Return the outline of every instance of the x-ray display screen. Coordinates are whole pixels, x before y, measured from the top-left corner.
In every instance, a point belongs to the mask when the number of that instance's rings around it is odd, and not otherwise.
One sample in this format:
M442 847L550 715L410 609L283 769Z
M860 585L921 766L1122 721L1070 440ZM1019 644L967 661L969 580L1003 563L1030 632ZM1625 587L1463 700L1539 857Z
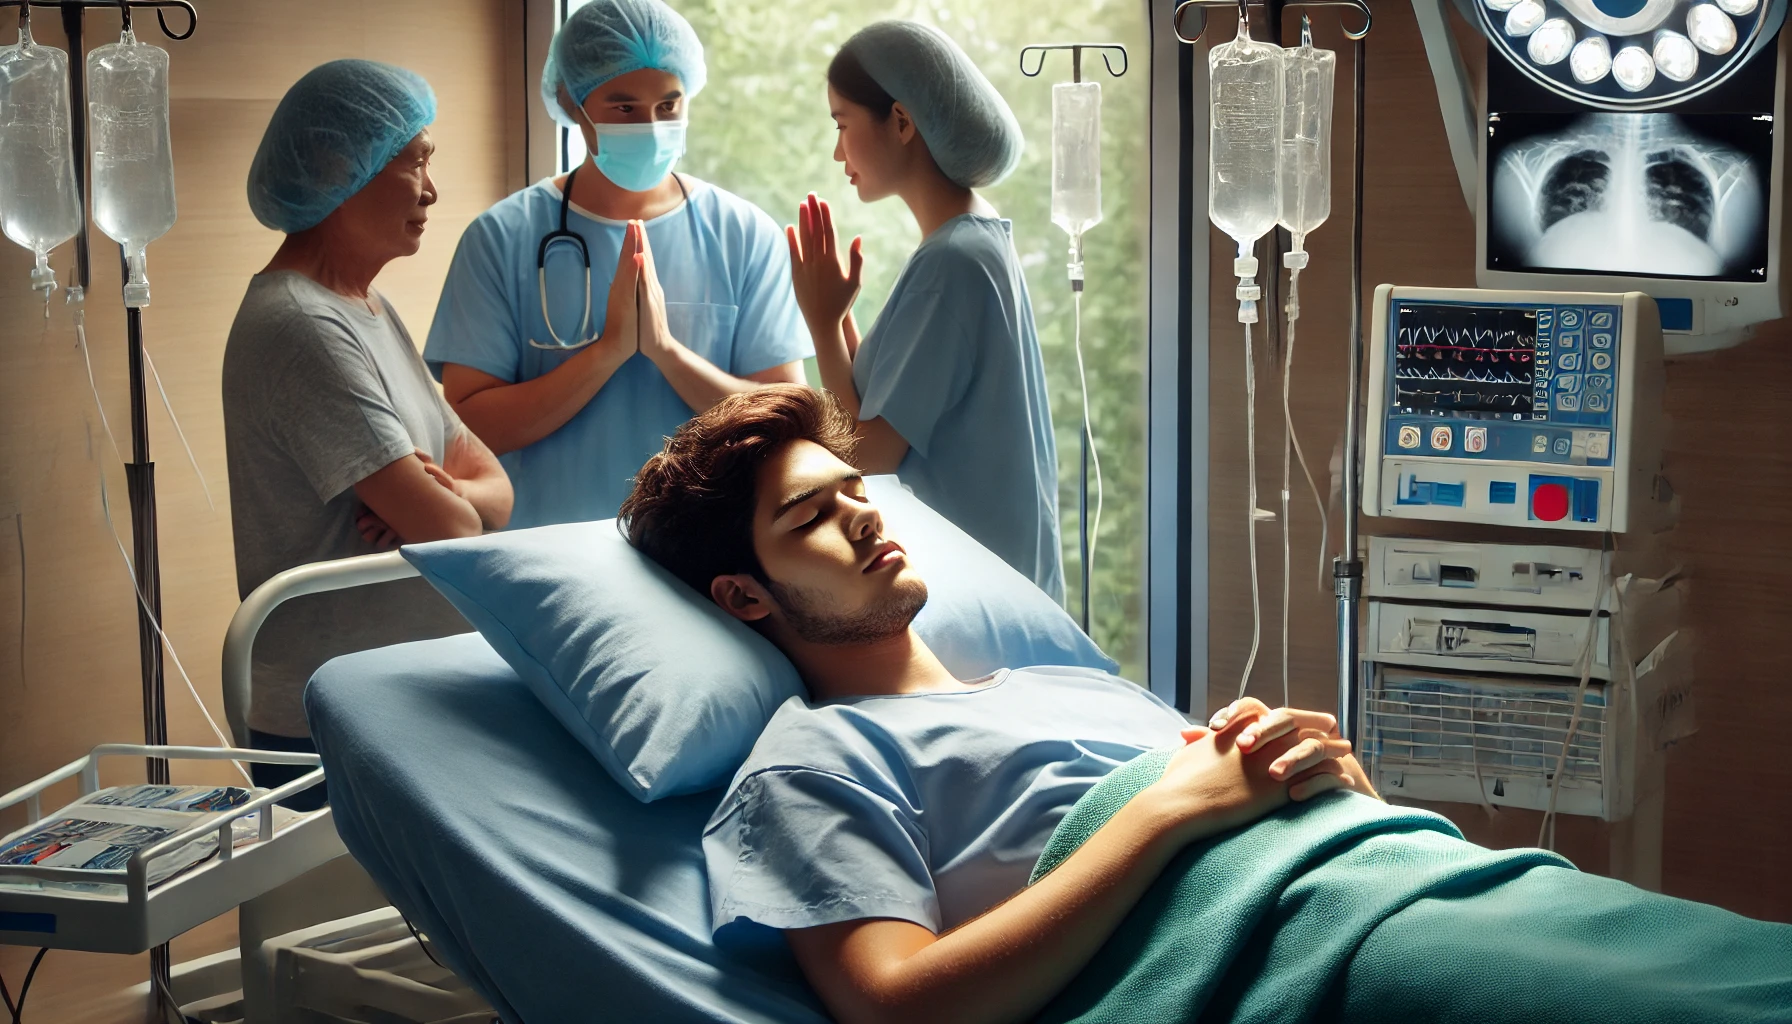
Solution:
M1766 281L1768 212L1774 124L1771 114L1699 112L1618 113L1579 111L1496 113L1488 117L1487 267L1499 271L1585 273L1748 282Z
M1401 413L1442 414L1474 419L1520 419L1533 415L1538 324L1536 310L1509 306L1483 307L1400 303L1397 307L1394 342L1393 407Z

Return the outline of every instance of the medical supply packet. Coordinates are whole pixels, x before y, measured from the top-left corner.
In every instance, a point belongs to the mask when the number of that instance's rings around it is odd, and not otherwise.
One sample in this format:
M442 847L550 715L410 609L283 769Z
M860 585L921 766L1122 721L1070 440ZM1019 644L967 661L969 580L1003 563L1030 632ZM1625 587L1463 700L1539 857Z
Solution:
M137 852L181 831L243 805L258 792L239 787L134 785L100 790L79 799L48 818L28 826L0 840L0 888L73 892L98 897L123 897L124 885L107 882L71 882L5 877L4 867L20 865L82 869L97 871L123 869ZM208 832L178 849L155 859L148 866L146 882L151 888L209 859L217 851L217 832ZM232 823L233 848L256 840L259 811Z

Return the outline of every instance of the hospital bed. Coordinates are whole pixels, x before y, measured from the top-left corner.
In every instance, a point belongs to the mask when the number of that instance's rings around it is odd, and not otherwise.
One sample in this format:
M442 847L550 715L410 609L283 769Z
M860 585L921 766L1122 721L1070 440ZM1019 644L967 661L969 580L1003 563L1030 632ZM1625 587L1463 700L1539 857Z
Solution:
M365 875L346 858L242 908L243 983L249 1024L284 1017L273 990L279 978L289 1000L294 962L319 964L316 944L294 951L305 933L342 943L353 930L331 920L361 913L375 927L393 926L378 910L386 898L429 940L431 954L468 984L508 1022L631 1020L805 1024L827 1020L776 932L737 925L713 941L699 835L720 792L641 803L621 788L549 713L481 636L470 634L346 655L321 668L307 691L307 707L328 777L335 828ZM280 602L304 594L382 582L416 574L397 553L302 567L276 578L248 598L227 633L224 679L230 725L241 729L250 691L249 652L256 630ZM392 970L386 995L366 992L357 1002L389 1006L421 985L451 986ZM374 972L349 969L341 977L366 986Z

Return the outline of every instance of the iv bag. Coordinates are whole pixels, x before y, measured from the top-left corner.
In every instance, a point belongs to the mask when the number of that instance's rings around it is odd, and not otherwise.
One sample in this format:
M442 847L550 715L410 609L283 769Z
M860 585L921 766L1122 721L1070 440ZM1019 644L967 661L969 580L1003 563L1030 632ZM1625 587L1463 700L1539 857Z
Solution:
M1075 239L1102 220L1100 185L1100 126L1101 92L1098 82L1058 83L1053 88L1051 221Z
M1292 234L1294 251L1304 252L1303 235L1317 229L1329 217L1331 182L1331 128L1336 55L1331 51L1312 47L1310 24L1303 18L1301 46L1284 51L1284 100L1280 152L1281 198L1278 222Z
M144 267L146 246L167 232L176 221L176 208L169 123L168 54L160 48L138 42L128 29L117 43L96 49L88 56L87 71L93 143L93 214L96 225L124 249L130 272L124 290L126 307L138 308L149 304L149 289Z
M7 237L37 255L31 285L48 297L55 284L55 275L48 265L48 252L80 232L81 212L74 179L67 55L60 49L36 43L30 35L29 21L21 18L20 37L16 45L0 49L0 197L5 197L0 219Z
M1283 50L1278 46L1249 38L1248 23L1241 19L1237 38L1213 48L1209 55L1210 91L1210 218L1217 227L1239 242L1241 253L1275 226L1279 210L1278 167L1283 99Z

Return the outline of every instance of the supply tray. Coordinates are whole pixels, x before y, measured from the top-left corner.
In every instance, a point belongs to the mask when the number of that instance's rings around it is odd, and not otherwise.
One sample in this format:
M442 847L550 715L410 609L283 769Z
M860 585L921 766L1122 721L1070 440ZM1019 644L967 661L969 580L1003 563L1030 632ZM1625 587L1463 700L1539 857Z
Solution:
M0 811L23 803L33 826L44 821L42 795L50 786L78 776L81 797L98 791L100 760L109 757L162 758L172 760L224 760L309 766L315 769L284 786L252 796L246 803L178 831L134 853L124 868L101 869L0 865L0 883L29 880L122 886L118 896L62 890L0 887L0 944L127 954L142 953L346 853L327 808L276 824L275 804L324 781L318 755L244 749L105 744L80 759L0 798ZM210 834L217 834L217 851L206 860L152 887L148 883L149 863ZM233 846L233 823L259 813L255 842Z

